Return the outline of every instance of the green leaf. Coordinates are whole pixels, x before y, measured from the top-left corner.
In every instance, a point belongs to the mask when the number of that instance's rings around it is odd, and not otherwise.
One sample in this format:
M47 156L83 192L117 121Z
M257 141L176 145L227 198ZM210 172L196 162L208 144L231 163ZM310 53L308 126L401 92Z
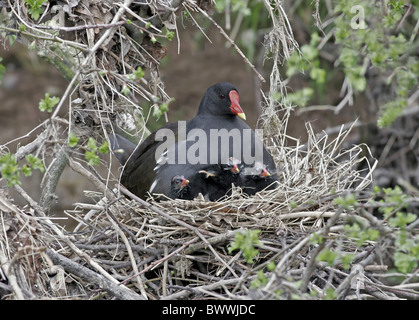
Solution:
M26 165L24 165L21 170L23 174L27 177L32 175L32 168Z
M276 267L276 264L272 261L270 261L267 266L267 269L270 271L274 271Z
M410 272L417 267L418 263L418 261L417 257L401 252L396 252L394 255L394 259L395 265L400 272L404 273L408 273Z
M391 101L382 106L383 111L377 122L377 125L381 128L387 127L391 125L403 112L407 104L407 100L403 99L398 99L394 101Z
M304 45L301 47L301 51L303 55L307 60L312 62L313 61L318 57L318 50L317 48L310 45Z
M174 37L175 33L174 31L167 31L166 34L167 39L170 41L172 41Z
M42 172L46 171L45 170L45 168L42 162L42 160L30 154L26 156L25 157L25 158L28 164L32 169L39 170Z
M69 135L68 145L72 148L76 147L79 142L79 140L80 138L76 136L72 131Z
M140 67L138 67L133 73L136 79L139 80L144 77L145 74L144 70Z
M157 105L153 107L152 116L158 119L163 115L163 114L159 107Z
M57 105L60 100L60 98L53 96L55 97L50 97L50 95L51 94L47 93L45 94L45 98L40 101L39 105L39 109L43 112L52 112L52 109Z
M313 233L310 237L309 241L311 245L314 245L323 243L323 236L321 234Z
M3 77L6 72L6 67L2 64L1 63L2 59L3 60L1 56L0 59L0 81L1 81Z
M90 137L89 137L87 145L87 148L91 151L95 151L96 153L97 147L96 140L94 138Z
M335 261L338 256L338 253L335 252L330 250L329 248L325 248L317 255L316 259L317 261L321 261L328 262L326 263L330 266L333 266Z
M325 82L326 76L326 72L324 69L318 68L312 68L310 72L310 78L314 80L319 84L321 84Z
M268 279L264 273L263 270L259 270L257 274L257 278L251 281L250 289L251 288L259 288L264 286L268 283Z
M94 166L98 165L100 164L100 160L96 152L88 151L86 151L85 154L85 158L88 162L89 165Z
M342 206L346 209L350 209L354 206L357 206L358 204L356 197L352 194L353 193L347 195L343 198L344 197L339 197L334 199L333 202L334 203L340 206Z
M126 96L129 96L131 92L130 88L126 85L123 85L122 90L121 88L121 93Z
M337 297L336 293L334 289L329 287L330 288L327 288L325 293L326 293L324 297L325 300L333 300L337 298Z
M108 143L106 140L99 148L99 153L103 154L107 154L109 151Z
M98 149L97 145L96 140L91 137L89 137L87 145L87 149L88 149L85 153L85 158L88 162L89 165L95 166L100 164L100 160L98 155L97 154Z
M46 2L45 0L25 0L25 3L28 4L29 8L28 11L31 16L32 20L33 19L37 21L43 12L42 4Z
M416 215L411 213L397 212L395 217L390 219L389 220L389 225L392 227L398 227L403 229L404 228L409 224L416 220L417 218L417 216Z
M345 270L349 270L351 264L355 256L354 254L345 254L340 258L342 259L342 263Z
M236 250L240 250L247 261L247 263L253 263L253 258L260 252L254 248L254 245L262 245L260 241L258 240L258 236L261 230L249 230L244 232L238 232L235 234L235 238L228 249L228 252L231 253Z
M11 187L16 184L20 184L19 179L19 169L14 155L8 153L0 157L0 170L2 177L8 181L8 186Z

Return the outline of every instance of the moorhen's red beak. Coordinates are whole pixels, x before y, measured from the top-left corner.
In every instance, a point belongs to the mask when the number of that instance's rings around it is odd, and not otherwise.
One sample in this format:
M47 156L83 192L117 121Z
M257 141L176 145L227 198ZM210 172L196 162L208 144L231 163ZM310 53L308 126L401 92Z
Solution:
M260 174L260 176L265 177L269 177L272 175L264 168L263 168Z
M239 103L239 95L237 91L233 90L232 89L229 93L229 97L231 102L231 104L230 108L232 112L233 113L239 117L244 120L246 120L246 118L245 114L242 109Z
M188 185L190 181L184 178L182 180L182 184L183 186L187 186Z

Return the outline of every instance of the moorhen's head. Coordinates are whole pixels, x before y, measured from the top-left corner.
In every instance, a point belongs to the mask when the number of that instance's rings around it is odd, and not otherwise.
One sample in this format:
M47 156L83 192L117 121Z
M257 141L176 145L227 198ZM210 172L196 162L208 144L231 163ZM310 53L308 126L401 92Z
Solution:
M227 163L222 165L222 168L231 172L231 173L235 175L239 173L240 173L240 164L241 164L240 160L233 157L230 157L227 162Z
M189 188L189 181L185 177L180 175L175 175L171 180L171 195L175 198L182 198Z
M255 162L254 166L253 167L248 169L248 173L247 171L246 174L252 176L252 178L257 179L262 179L267 178L271 176L271 173L267 170L265 165L263 163L259 162Z
M198 114L203 115L207 114L212 115L216 115L224 116L226 115L237 116L246 121L246 117L239 103L239 97L238 90L231 84L227 82L220 82L208 88L208 89L201 102L199 107Z

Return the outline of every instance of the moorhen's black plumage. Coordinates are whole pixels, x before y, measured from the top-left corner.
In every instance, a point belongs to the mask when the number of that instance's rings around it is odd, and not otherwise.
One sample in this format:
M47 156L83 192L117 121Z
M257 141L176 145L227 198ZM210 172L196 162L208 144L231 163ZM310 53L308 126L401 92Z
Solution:
M228 165L228 159L232 156L240 161L243 168L250 168L254 166L256 154L262 155L264 167L271 173L270 180L276 181L276 167L273 159L253 130L243 120L245 116L239 102L238 90L230 83L222 82L208 88L199 106L198 112L194 118L186 122L176 122L167 124L151 134L136 148L122 139L119 135L114 135L111 144L112 149L117 148L127 149L123 156L116 157L125 165L121 177L121 183L128 189L139 197L146 198L148 193L162 193L170 197L171 179L178 174L190 181L188 185L188 192L184 194L187 198L194 197L200 193L210 195L209 200L218 200L218 194L224 195L231 187L231 183L242 186L248 182L252 184L249 192L254 193L266 187L263 183L236 177L222 166ZM214 177L207 177L199 171L219 171ZM217 193L213 195L213 188L218 188ZM172 132L173 136L165 135Z
M118 134L111 133L109 136L111 148L115 156L120 163L122 165L126 165L125 164L131 155L134 151L136 147L136 145L129 140L122 136Z
M237 186L243 184L240 175L240 167L241 165L239 160L231 156L226 164L221 164L211 165L204 170L200 170L199 173L202 174L202 193L206 199L212 201L216 201L227 195L227 196L231 194L232 185Z

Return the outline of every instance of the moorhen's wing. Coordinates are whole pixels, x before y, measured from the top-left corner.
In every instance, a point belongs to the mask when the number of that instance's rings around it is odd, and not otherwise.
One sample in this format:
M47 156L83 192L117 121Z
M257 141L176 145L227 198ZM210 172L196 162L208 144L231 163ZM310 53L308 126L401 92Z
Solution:
M129 190L133 193L142 198L145 198L155 177L156 157L159 158L160 156L158 148L165 141L157 141L156 136L157 132L162 129L171 130L177 138L178 123L176 122L166 124L166 125L150 134L146 139L141 142L127 162L121 176L121 183Z

